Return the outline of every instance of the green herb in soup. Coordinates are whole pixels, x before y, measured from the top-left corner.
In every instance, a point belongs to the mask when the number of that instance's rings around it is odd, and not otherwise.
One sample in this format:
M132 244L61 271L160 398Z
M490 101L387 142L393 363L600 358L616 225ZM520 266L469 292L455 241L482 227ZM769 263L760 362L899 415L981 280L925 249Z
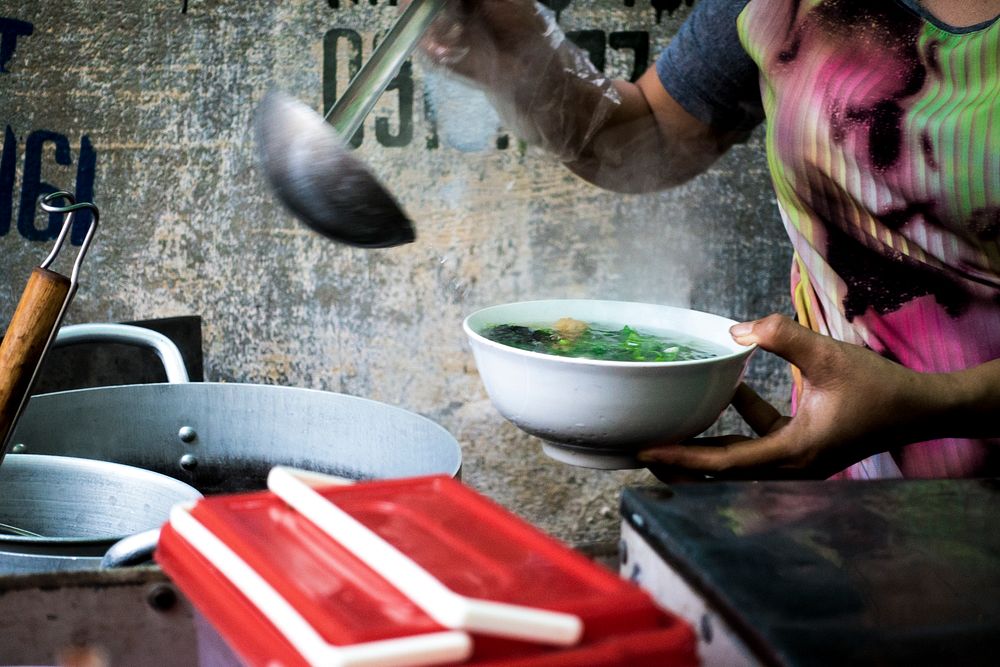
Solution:
M483 336L498 343L525 350L561 356L614 361L665 362L704 359L719 356L726 351L709 342L686 337L682 343L679 335L650 333L625 326L620 329L591 324L570 318L563 318L550 327L534 327L510 324L492 325L481 332Z

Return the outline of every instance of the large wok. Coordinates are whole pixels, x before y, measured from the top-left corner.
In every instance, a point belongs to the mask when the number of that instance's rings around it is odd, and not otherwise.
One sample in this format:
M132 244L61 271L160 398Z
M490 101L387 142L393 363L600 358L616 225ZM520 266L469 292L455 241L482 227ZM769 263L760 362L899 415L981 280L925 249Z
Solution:
M458 443L443 427L417 414L371 400L323 391L267 385L216 383L189 383L180 352L164 335L135 326L111 324L85 324L63 327L54 344L107 341L153 347L164 364L168 382L78 389L32 396L15 429L5 465L26 454L94 459L143 469L178 479L205 494L263 489L271 466L284 465L356 479L390 478L434 474L459 475L462 455ZM0 535L0 572L92 568L103 565L100 553L67 554L67 539L21 540L14 536ZM113 545L102 559L105 566L129 565L147 558L156 539L156 530L131 536ZM74 501L85 508L86 498ZM29 548L36 557L25 559Z
M153 347L164 362L169 382L89 388L32 396L11 439L13 452L92 458L140 467L180 479L206 494L265 488L266 474L274 465L285 465L357 479L389 478L431 474L459 475L462 451L454 437L433 421L403 409L367 399L324 391L269 385L226 383L189 383L179 351L166 336L138 327L112 324L81 324L61 328L55 344L104 341L125 342Z

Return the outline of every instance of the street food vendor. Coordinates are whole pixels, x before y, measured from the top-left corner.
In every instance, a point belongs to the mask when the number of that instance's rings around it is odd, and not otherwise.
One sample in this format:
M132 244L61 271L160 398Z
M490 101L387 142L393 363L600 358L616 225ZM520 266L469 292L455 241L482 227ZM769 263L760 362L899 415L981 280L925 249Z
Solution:
M424 55L481 86L518 136L555 154L571 171L603 188L624 192L647 192L674 186L704 171L714 160L764 122L769 165L781 216L794 250L790 281L795 318L773 315L734 326L730 332L740 343L753 343L791 362L795 380L791 417L784 416L743 385L733 404L758 437L718 436L687 443L660 443L640 456L661 477L690 470L718 477L974 477L1000 474L1000 4L1000 0L700 0L675 38L636 83L607 79L560 30L550 11L530 0L453 1L424 41Z

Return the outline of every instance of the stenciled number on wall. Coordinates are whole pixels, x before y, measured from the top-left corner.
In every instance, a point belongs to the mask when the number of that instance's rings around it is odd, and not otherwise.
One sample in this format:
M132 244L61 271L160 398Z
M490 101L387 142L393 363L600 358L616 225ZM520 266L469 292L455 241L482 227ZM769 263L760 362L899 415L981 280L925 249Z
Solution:
M35 225L37 197L62 189L42 180L43 157L50 146L56 163L63 166L74 166L69 137L62 134L42 129L30 132L24 140L22 177L16 229L24 238L34 241L47 241L57 237L63 218L61 214L50 214L47 224L40 228ZM8 125L4 129L0 157L0 236L6 236L14 226L13 218L15 182L18 162L21 158L21 144L12 127ZM81 201L93 201L93 195L97 154L88 136L84 135L80 141L75 162L76 168L75 196ZM15 53L18 38L33 35L32 23L0 16L0 77L9 73L7 67ZM90 211L80 211L75 216L70 243L81 245L90 223Z
M16 229L24 238L35 241L47 241L57 237L63 218L62 214L50 214L47 224L41 228L35 227L37 197L62 189L41 180L43 157L48 146L52 146L56 163L65 166L74 165L68 136L46 130L36 130L29 134L24 143L23 169ZM2 154L0 154L0 236L6 235L12 228L13 205L16 167L19 156L19 141L9 124L4 130ZM84 135L81 139L76 160L76 182L73 191L78 201L93 201L95 171L97 154L88 136ZM70 242L77 246L82 243L90 223L90 212L81 210L75 215Z
M338 79L349 80L359 71L365 56L362 36L352 28L332 28L325 34L323 42L323 109L329 109L338 97ZM634 81L645 71L649 63L650 35L645 31L620 31L608 33L602 30L567 31L567 37L587 52L591 61L602 71L606 68L608 48L623 52L630 52L632 65L629 78ZM384 147L406 147L412 142L414 133L414 88L412 62L408 60L401 67L398 73L388 86L386 92L396 92L398 118L395 123L383 116L375 116L375 140ZM424 114L430 126L426 147L433 149L438 147L436 122L432 109L425 103ZM364 128L360 128L351 139L351 145L358 148L364 140ZM497 138L496 146L501 149L508 147L509 141L505 135Z
M660 22L664 13L671 14L683 6L691 7L695 0L646 0L656 14L656 23ZM398 0L360 0L326 0L329 8L339 9L343 6L364 4L371 5L386 4L390 6L398 6ZM558 21L562 12L573 4L573 0L539 0L545 5L555 12ZM621 0L624 7L632 8L636 6L636 0ZM185 8L188 0L184 0Z

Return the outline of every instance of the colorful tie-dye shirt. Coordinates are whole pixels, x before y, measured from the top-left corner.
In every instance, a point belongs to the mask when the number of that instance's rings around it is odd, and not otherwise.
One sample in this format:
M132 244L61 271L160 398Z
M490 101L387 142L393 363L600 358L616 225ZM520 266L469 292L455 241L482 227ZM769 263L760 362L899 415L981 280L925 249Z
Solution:
M798 321L817 331L869 348L910 368L924 372L954 372L1000 357L1000 20L962 29L949 28L904 0L750 0L737 18L739 41L756 66L765 118L768 160L782 218L793 245L792 293ZM859 463L841 474L846 477L954 477L996 474L1000 441L948 439L910 445Z

